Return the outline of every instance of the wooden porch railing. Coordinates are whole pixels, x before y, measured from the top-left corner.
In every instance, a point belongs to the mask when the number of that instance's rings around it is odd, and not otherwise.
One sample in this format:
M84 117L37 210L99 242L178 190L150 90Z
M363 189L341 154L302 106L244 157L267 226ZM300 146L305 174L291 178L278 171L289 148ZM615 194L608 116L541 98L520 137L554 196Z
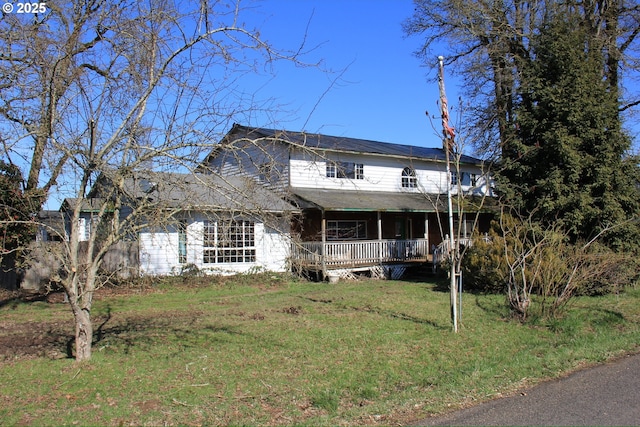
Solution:
M326 242L301 242L292 244L292 262L296 265L302 267L322 269L354 267L387 263L413 261L426 261L429 251L427 239L415 239L411 240L378 240L356 241Z
M444 259L448 257L451 249L450 239L447 234L444 239L433 251L433 256L432 260L434 269L435 269L436 265L443 261ZM471 238L464 237L455 240L460 245L469 247L473 245L473 242ZM489 238L486 233L482 236L480 238L486 242L488 242Z

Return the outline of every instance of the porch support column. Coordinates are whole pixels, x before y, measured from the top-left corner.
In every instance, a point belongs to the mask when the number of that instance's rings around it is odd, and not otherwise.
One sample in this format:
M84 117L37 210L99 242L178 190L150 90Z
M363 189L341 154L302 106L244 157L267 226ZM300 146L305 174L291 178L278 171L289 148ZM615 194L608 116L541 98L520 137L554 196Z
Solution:
M424 217L424 231L425 229L424 236L423 236L427 243L427 251L429 251L429 223L428 214L429 213L425 212Z
M323 208L322 212L321 225L321 237L322 241L321 250L321 264L323 279L327 277L326 260L326 223L325 212Z
M461 216L462 218L463 231L464 235L462 236L466 239L468 236L469 238L468 234L466 218L466 213L463 212Z
M378 242L379 240L378 247L378 254L380 263L382 263L383 259L382 234L382 229L381 212L377 210L377 222Z

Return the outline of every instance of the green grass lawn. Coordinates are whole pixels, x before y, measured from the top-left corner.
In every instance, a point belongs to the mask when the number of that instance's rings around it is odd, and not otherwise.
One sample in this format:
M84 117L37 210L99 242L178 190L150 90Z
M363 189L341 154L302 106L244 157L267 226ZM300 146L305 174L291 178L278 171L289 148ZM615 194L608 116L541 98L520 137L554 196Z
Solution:
M73 359L50 356L64 354L74 331L70 312L66 304L41 302L4 304L0 309L0 336L5 343L21 329L39 327L58 337L56 349L44 349L41 356L4 357L0 364L0 421L4 425L397 425L492 398L551 377L637 349L640 337L640 291L632 288L619 295L575 299L564 319L523 325L508 319L504 296L464 294L460 333L451 333L448 293L440 292L433 283L373 280L332 284L303 282L277 276L257 275L190 285L168 280L151 285L150 291L98 297L93 310L96 332L92 361L77 365Z

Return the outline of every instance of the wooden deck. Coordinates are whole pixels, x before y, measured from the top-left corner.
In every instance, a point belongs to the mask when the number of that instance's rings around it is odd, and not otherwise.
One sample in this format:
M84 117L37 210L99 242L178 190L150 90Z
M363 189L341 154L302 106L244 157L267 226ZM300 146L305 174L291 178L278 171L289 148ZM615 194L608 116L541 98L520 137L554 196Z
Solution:
M423 263L430 260L428 243L427 239L414 239L412 240L378 240L327 242L299 242L292 245L291 257L292 264L298 269L324 272L335 269L349 269L388 264L407 263Z

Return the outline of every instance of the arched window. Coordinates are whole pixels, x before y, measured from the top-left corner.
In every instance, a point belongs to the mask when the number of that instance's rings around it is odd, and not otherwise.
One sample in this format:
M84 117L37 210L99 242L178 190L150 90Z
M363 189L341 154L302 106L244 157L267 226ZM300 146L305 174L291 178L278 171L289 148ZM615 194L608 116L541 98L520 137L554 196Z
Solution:
M410 167L405 167L402 172L402 187L405 188L416 188L417 186L417 182L416 173L414 169Z

